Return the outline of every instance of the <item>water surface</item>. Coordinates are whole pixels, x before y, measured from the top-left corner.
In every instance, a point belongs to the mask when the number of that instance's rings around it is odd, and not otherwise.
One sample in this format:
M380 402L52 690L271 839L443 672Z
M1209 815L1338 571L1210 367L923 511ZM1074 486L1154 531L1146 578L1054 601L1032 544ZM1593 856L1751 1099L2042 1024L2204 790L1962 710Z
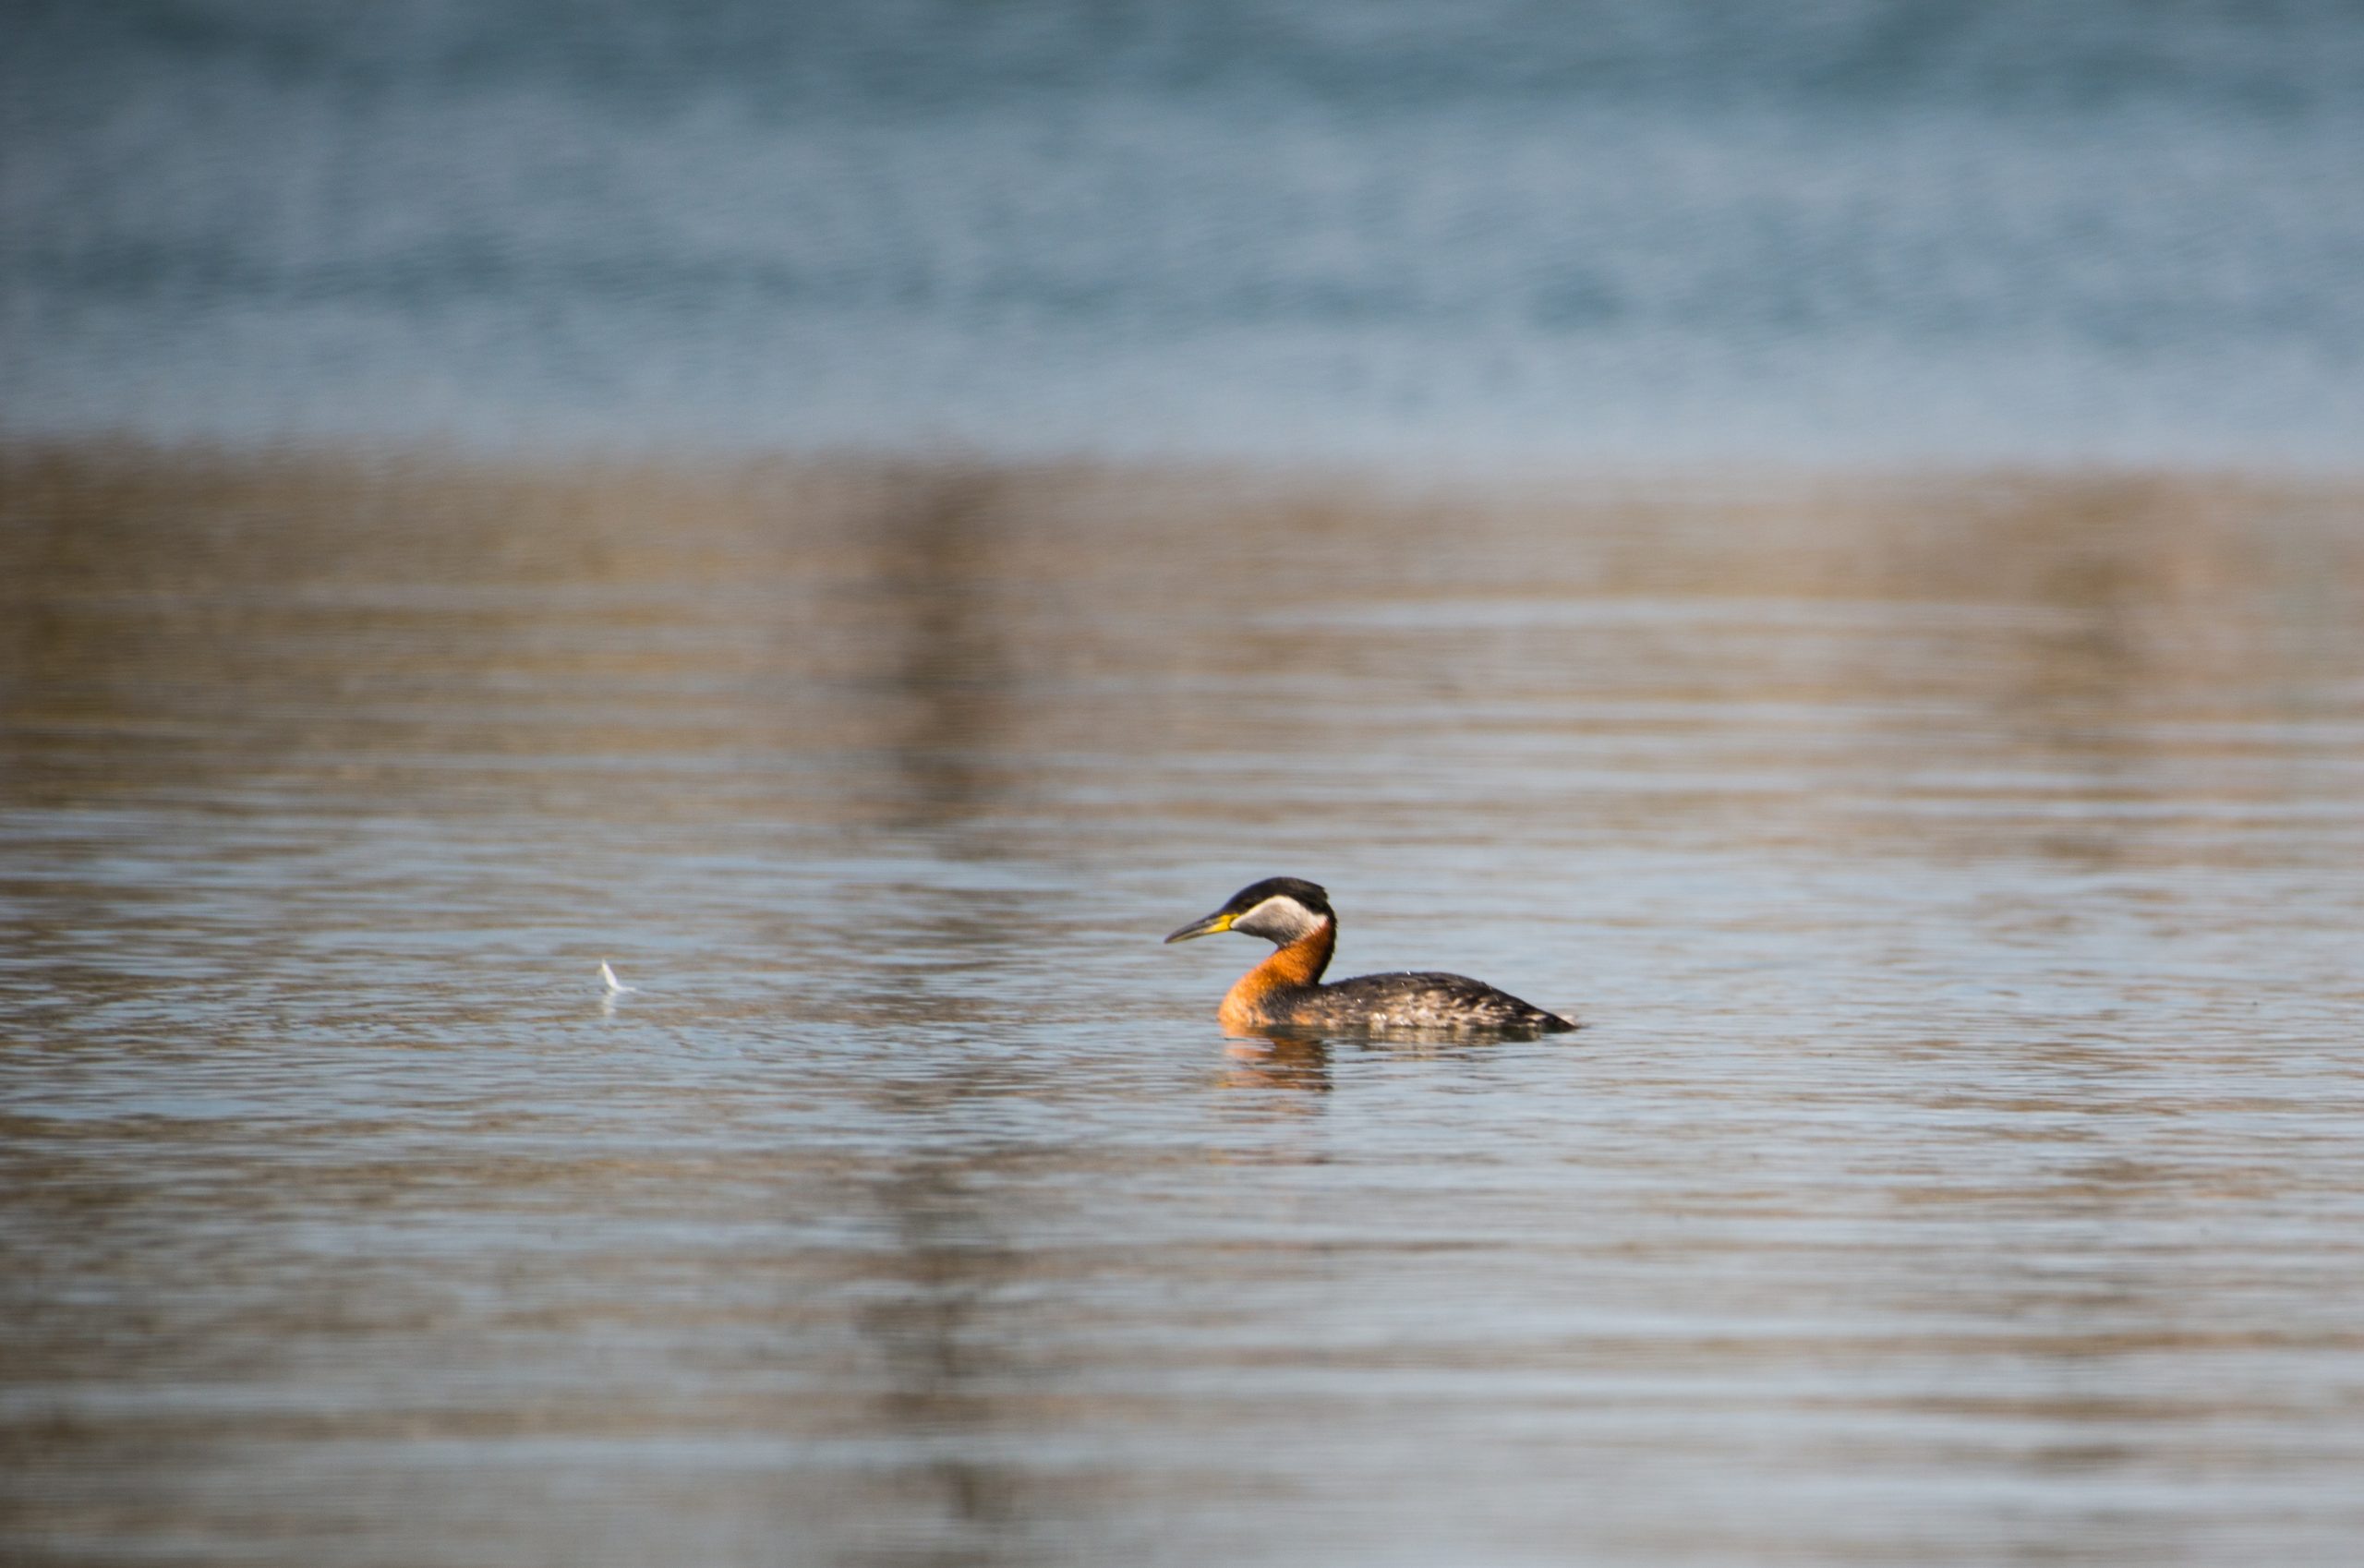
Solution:
M139 6L13 5L0 87L0 431L254 441L288 435L641 449L964 445L1031 457L1074 453L1536 466L1684 461L2352 464L2364 428L2363 9L2334 0L1930 4L1918 0L1290 0L1186 6L1127 0L600 4L158 0Z
M2333 1562L2364 1541L2364 1128L2357 933L2364 919L2364 574L2354 492L2202 478L1968 476L1420 492L1175 471L814 464L541 472L395 463L19 452L6 467L0 737L0 1540L23 1562L544 1563ZM1576 1036L1494 1045L1226 1043L1212 1013L1252 942L1157 943L1255 875L1316 877L1344 911L1343 968L1455 967L1586 1019ZM641 989L603 998L601 959Z

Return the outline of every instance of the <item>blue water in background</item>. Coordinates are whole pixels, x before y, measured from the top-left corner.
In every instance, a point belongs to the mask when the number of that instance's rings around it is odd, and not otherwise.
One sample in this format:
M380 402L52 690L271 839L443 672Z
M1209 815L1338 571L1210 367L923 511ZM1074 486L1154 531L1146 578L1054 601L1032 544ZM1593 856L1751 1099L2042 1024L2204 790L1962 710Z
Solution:
M476 445L826 448L1551 464L1700 460L2351 463L2364 428L2364 6L2340 4L1586 4L1306 0L1294 4L555 4L543 0L320 6L298 0L154 0L144 5L8 4L0 14L0 431L21 438L123 433L169 440L455 440Z

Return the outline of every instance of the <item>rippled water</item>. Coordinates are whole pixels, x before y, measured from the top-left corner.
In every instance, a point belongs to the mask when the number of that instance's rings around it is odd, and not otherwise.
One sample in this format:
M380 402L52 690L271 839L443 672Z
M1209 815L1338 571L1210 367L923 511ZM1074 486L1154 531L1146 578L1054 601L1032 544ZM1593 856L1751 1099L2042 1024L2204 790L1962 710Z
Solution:
M2334 1562L2364 1542L2364 1058L2363 556L2354 492L2200 480L1716 481L1482 494L1148 472L838 465L524 473L394 464L18 454L6 468L0 728L0 1538L12 1561L364 1563ZM1450 966L1583 1017L1583 1033L1527 1044L1271 1046L1220 1038L1212 1007L1253 943L1157 944L1254 875L1321 879L1344 911L1343 970ZM601 959L641 989L604 998Z
M1723 0L1287 0L1176 6L1153 0L128 0L11 6L0 84L0 431L54 437L415 439L738 450L955 440L998 452L1499 463L1998 461L2353 464L2364 422L2364 10L2340 0L1805 1L1746 6Z

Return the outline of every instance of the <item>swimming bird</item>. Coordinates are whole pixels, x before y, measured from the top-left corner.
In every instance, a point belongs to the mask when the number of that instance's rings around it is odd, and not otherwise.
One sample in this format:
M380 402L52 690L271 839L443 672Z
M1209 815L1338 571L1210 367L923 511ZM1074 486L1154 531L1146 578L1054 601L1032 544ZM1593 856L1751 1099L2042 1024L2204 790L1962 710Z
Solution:
M1224 997L1217 1018L1228 1033L1251 1033L1268 1028L1333 1029L1538 1034L1574 1030L1579 1025L1471 978L1453 973L1424 971L1372 974L1324 984L1320 981L1333 953L1339 923L1323 887L1297 877L1272 877L1244 887L1216 911L1165 937L1168 944L1230 930L1274 942L1276 950L1240 979Z
M598 968L608 995L612 995L634 992L638 989L621 982L608 961L603 960Z

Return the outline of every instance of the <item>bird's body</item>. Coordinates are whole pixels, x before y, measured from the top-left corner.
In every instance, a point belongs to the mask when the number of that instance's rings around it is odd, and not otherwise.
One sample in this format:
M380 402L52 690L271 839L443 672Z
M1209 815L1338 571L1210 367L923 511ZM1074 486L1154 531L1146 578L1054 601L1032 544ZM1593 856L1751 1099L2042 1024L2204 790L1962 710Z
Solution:
M1217 1018L1229 1033L1250 1033L1268 1029L1388 1031L1537 1034L1574 1030L1573 1022L1469 977L1439 971L1380 973L1323 984L1321 979L1334 950L1338 923L1322 888L1300 879L1280 876L1245 887L1216 912L1168 936L1169 943L1223 931L1238 931L1274 941L1277 949L1240 979L1224 997Z

